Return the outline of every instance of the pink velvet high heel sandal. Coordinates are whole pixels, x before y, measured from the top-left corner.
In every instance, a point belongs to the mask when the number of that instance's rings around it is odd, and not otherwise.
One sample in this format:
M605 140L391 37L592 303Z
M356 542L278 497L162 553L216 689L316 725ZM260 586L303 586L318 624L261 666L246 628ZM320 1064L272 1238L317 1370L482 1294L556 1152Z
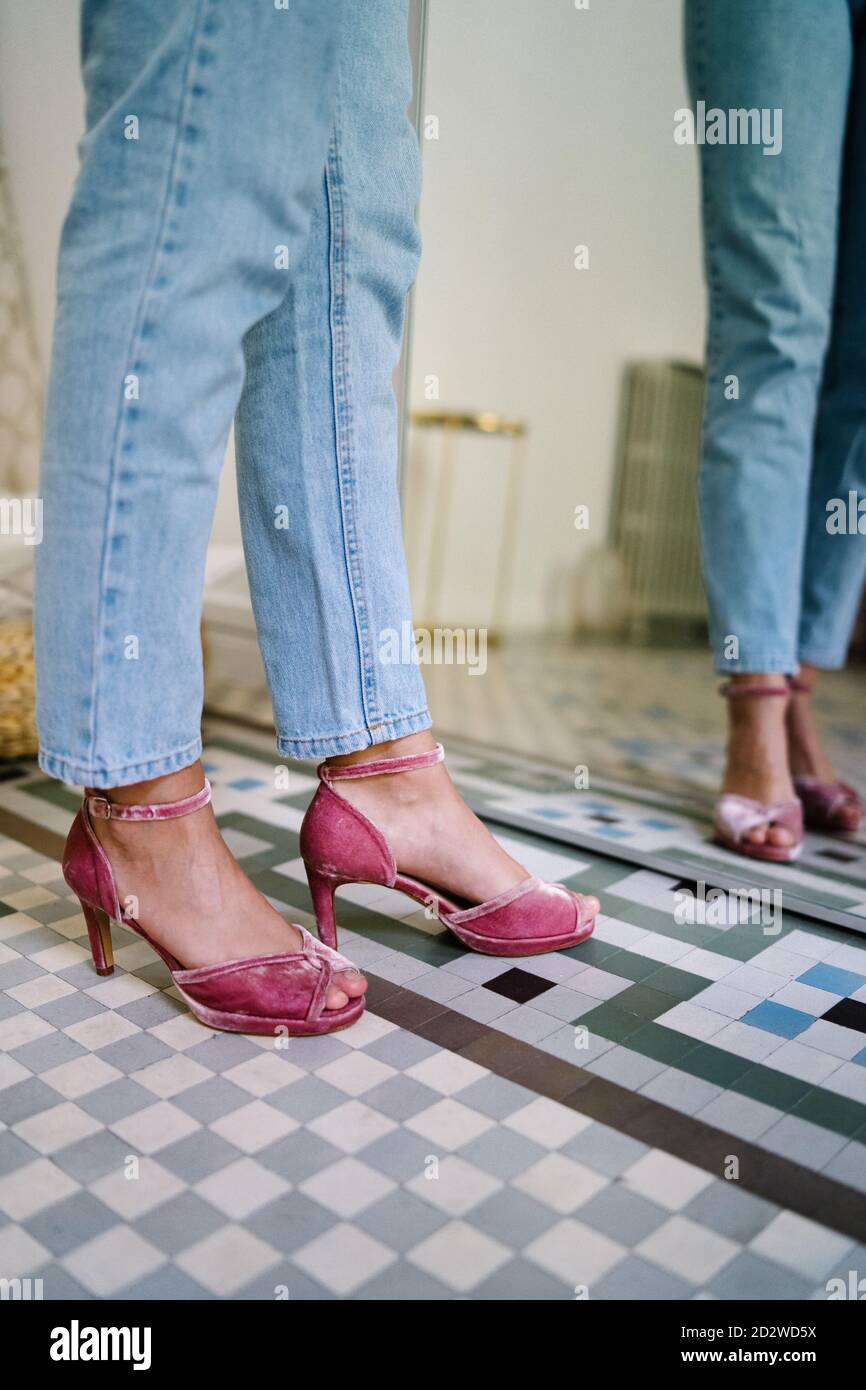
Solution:
M805 823L810 829L826 832L855 832L859 829L864 813L864 804L856 789L840 779L826 780L806 774L793 777L794 785L802 805ZM792 675L788 680L789 689L799 694L811 694L812 684Z
M714 813L714 826L717 839L726 847L744 856L771 862L793 862L802 852L804 835L802 808L799 799L766 804L733 793L724 793L716 801ZM769 687L728 682L720 687L720 693L729 698L755 698L787 696L787 687ZM793 835L793 844L786 846L751 842L745 838L749 831L762 827L787 829Z
M87 928L95 968L99 975L110 975L114 969L111 935L112 920L143 937L168 966L174 984L194 1015L209 1027L252 1034L323 1035L346 1027L356 1021L364 1011L364 995L351 1000L340 1010L325 1009L326 992L338 973L356 967L298 925L304 943L301 951L231 960L189 970L149 936L139 923L121 909L112 867L94 831L91 818L141 822L164 820L192 814L211 802L211 789L207 779L201 791L179 802L150 805L120 805L88 789L67 838L62 865L63 876L80 901Z
M437 889L399 872L389 845L377 826L331 787L333 782L427 768L443 760L445 750L438 744L434 750L412 755L339 766L321 765L318 769L320 784L301 825L300 842L321 939L334 948L337 941L334 895L340 885L364 882L390 887L435 910L437 917L463 944L480 953L501 956L523 956L564 949L576 945L591 934L596 920L587 913L585 898L559 885L530 877L480 906L456 900Z

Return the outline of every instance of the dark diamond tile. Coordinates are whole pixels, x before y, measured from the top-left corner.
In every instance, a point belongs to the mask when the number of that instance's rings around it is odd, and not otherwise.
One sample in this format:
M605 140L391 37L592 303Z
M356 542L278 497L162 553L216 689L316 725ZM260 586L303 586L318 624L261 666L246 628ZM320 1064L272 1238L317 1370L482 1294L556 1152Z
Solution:
M190 1246L203 1239L226 1224L224 1216L194 1192L186 1191L161 1205L137 1221L133 1228L172 1258Z
M553 988L554 982L517 968L513 968L486 982L484 987L519 1004L528 1002Z
M25 1223L27 1231L58 1258L118 1224L118 1218L112 1211L88 1192L81 1191L37 1214Z
M33 1077L6 1088L2 1096L2 1111L3 1121L10 1127L61 1103L58 1093L37 1078Z
M866 1033L866 1004L850 998L841 1000L830 1009L822 1016L824 1020L847 1028Z
M278 1198L247 1219L244 1224L247 1229L283 1254L290 1254L333 1228L335 1221L333 1214L298 1191L293 1191Z

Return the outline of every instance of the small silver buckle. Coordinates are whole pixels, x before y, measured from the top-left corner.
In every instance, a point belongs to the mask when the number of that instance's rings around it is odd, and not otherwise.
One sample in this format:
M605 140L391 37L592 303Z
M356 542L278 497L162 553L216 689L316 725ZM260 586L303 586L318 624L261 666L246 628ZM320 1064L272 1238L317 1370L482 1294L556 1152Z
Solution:
M96 796L91 798L91 810L93 810L96 802L98 802L105 806L106 810L104 816L99 818L111 819L111 802L105 797Z

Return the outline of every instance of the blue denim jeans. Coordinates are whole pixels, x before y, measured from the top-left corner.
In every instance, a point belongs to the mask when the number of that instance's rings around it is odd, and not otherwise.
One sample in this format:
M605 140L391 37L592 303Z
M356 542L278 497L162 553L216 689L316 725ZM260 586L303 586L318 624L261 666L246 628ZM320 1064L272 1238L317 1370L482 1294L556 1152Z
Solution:
M279 751L292 758L339 754L421 730L430 724L418 665L380 660L380 635L411 620L396 485L396 406L391 382L400 347L404 302L416 271L420 245L413 214L419 191L419 151L407 114L411 85L405 0L291 0L286 7L262 0L83 0L82 52L87 111L79 177L63 232L42 475L44 539L38 550L35 618L41 767L66 781L106 787L152 778L189 764L199 755L202 673L199 627L205 557L227 437L235 414L242 532L258 632L273 699Z
M705 144L700 147L706 272L710 297L705 408L699 494L704 573L717 671L794 672L801 661L824 667L842 666L866 573L866 525L838 527L839 505L866 498L866 6L858 0L686 0L686 47L692 98L716 109L763 108L782 111L780 153L764 154L761 144Z

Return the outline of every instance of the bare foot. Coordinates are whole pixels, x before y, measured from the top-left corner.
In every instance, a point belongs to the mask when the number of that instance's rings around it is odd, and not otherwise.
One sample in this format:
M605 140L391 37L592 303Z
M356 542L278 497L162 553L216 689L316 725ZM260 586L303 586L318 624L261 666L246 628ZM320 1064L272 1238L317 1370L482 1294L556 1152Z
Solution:
M472 904L486 902L531 876L503 849L461 798L442 762L433 767L334 783L334 789L370 819L385 836L401 872ZM434 735L427 731L328 761L337 765L424 752L435 747ZM595 899L586 899L590 915L599 910Z
M728 699L729 726L726 770L721 792L735 794L763 803L794 800L796 796L788 763L787 740L785 718L787 698L782 696L764 697L732 697ZM747 832L744 838L755 845L766 844L783 847L794 844L794 835L785 827L762 825ZM784 675L747 675L739 680L750 685L766 684L769 688L778 688L784 684Z
M284 920L247 878L222 839L211 804L189 815L165 821L135 822L93 818L93 828L112 866L122 909L142 925L150 936L188 969L251 956L278 954L302 949L302 937L296 928ZM184 799L200 789L205 778L200 762L168 776L104 792L110 801L128 804L152 804ZM341 972L326 994L326 1008L337 1009L366 991L366 981L358 972Z

